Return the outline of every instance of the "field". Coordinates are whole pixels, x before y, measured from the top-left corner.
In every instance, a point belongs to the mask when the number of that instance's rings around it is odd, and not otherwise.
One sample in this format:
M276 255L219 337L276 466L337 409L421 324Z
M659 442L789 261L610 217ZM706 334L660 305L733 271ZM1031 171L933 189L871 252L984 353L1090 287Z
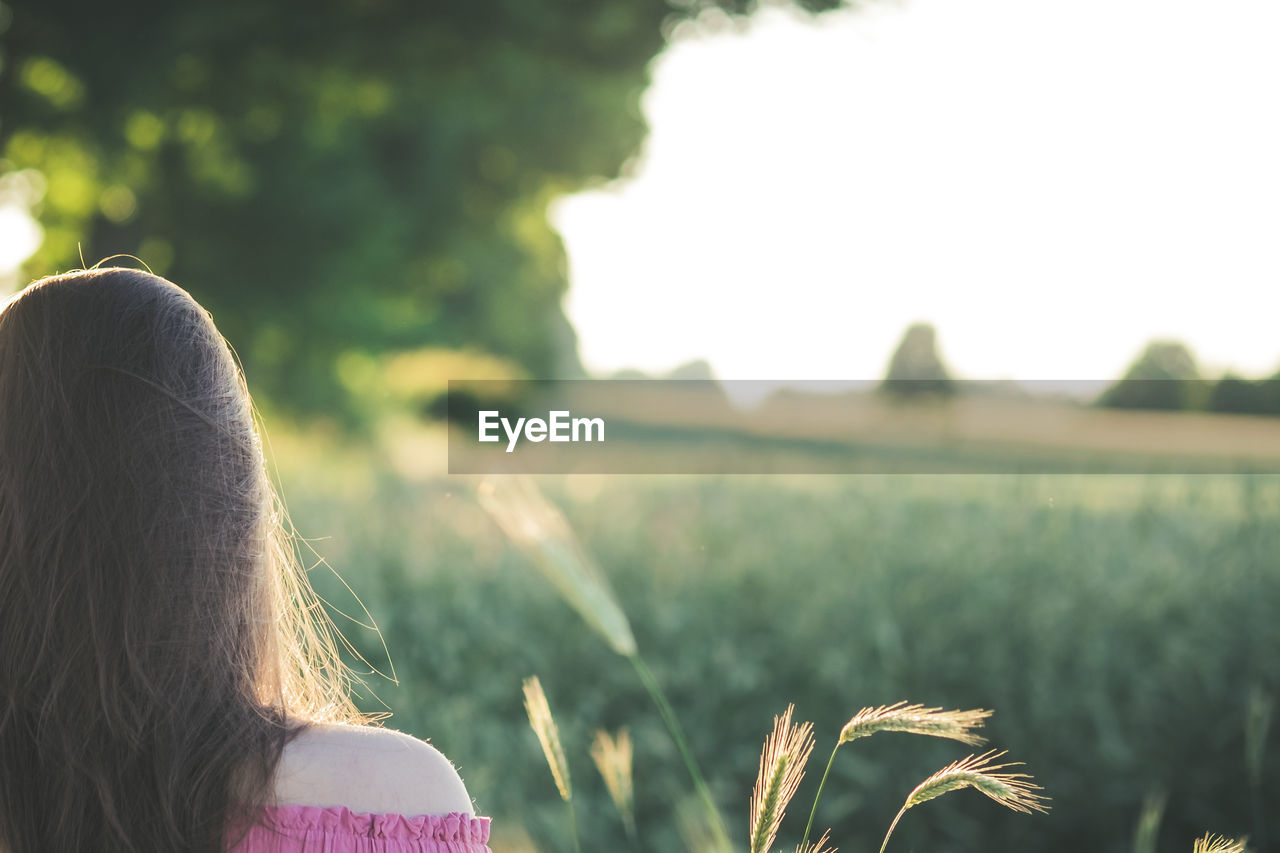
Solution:
M995 709L984 734L1032 773L1053 801L1050 815L1017 815L965 790L908 813L889 851L1129 851L1145 797L1167 794L1157 850L1186 851L1205 830L1252 837L1255 850L1274 849L1280 838L1278 738L1264 734L1280 686L1280 475L1057 475L663 476L544 476L537 480L609 580L649 664L669 695L736 842L745 847L748 802L762 743L774 716L794 701L797 719L815 722L818 746L775 850L797 843L823 764L842 724L860 707L905 700L946 707ZM494 850L570 851L564 810L522 708L521 679L540 675L565 740L584 850L627 850L621 823L587 752L593 731L628 726L635 742L635 784L640 850L697 850L699 813L680 759L631 667L586 625L478 504L475 477L443 477L430 435L350 449L316 435L271 431L280 479L297 529L358 594L386 640L338 615L336 620L368 661L399 684L372 675L365 708L393 710L389 724L430 739L456 762L481 812L494 816ZM905 794L926 775L973 750L951 742L889 734L841 747L817 816L842 852L874 851ZM312 580L336 608L359 618L361 605L320 565Z

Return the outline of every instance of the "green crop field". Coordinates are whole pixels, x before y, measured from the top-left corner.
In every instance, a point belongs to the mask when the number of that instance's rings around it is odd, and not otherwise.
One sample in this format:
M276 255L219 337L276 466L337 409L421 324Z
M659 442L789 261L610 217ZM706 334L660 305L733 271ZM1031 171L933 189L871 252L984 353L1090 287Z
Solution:
M795 702L795 719L814 721L817 747L774 849L795 849L828 754L841 727L858 708L907 700L932 706L994 709L982 733L1031 773L1051 799L1049 815L1017 815L970 791L960 791L908 813L892 839L890 851L1130 851L1145 798L1166 796L1156 850L1185 851L1206 831L1249 836L1258 851L1280 842L1280 740L1265 731L1280 675L1280 476L959 475L543 477L537 481L611 585L649 665L671 700L736 844L745 850L749 802L761 747L774 717ZM494 816L494 850L570 851L566 814L522 706L521 681L539 675L568 755L582 850L626 850L623 825L587 752L595 730L629 727L633 742L638 850L698 850L702 816L689 775L633 669L564 601L526 552L514 546L476 498L477 479L434 474L402 447L343 448L273 431L281 483L298 531L350 585L379 625L391 663L377 634L336 615L351 643L382 673L393 667L398 684L371 675L363 706L395 712L388 724L430 739L456 762L481 812ZM844 853L875 850L907 793L931 772L978 749L943 740L888 733L840 748L815 821ZM311 575L333 607L366 622L359 602L321 565Z

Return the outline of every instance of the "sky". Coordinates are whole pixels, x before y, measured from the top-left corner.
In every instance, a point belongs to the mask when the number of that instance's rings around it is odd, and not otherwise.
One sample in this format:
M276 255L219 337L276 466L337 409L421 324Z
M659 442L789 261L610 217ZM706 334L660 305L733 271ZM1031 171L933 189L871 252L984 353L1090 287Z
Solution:
M727 379L854 379L880 376L903 329L916 320L935 324L942 355L959 376L977 379L1097 379L1117 377L1149 339L1172 338L1187 342L1206 371L1261 376L1280 369L1280 176L1280 4L1258 0L901 0L815 17L769 7L743 25L684 26L657 61L643 105L652 130L627 179L558 201L551 214L569 253L571 285L566 304L587 368L599 374L629 366L657 373L700 357Z

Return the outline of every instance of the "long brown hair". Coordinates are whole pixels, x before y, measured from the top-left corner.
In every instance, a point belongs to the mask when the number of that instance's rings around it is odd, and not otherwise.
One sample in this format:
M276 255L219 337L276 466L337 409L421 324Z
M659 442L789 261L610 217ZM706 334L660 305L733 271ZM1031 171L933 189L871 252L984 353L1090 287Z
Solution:
M159 277L132 269L103 268L37 280L0 308L0 851L220 851L235 840L229 832L270 801L273 776L286 742L308 721L361 721L347 696L347 672L337 657L334 629L316 603L286 529L287 515L267 473L257 415L237 361L207 312L183 289Z

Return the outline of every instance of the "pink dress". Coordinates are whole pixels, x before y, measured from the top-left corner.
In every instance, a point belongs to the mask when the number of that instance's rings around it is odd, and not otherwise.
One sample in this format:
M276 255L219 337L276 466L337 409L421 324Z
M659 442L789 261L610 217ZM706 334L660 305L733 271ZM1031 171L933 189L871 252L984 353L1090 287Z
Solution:
M326 807L297 805L266 807L262 818L230 853L492 853L488 845L490 818L460 814L408 816L388 813L356 813L343 806Z

